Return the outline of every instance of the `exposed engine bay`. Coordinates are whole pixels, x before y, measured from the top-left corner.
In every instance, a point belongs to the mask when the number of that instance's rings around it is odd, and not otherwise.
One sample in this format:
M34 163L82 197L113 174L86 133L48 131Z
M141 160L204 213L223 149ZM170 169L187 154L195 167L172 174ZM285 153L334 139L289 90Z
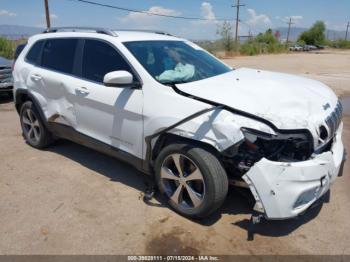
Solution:
M305 161L311 157L313 148L312 141L309 140L306 134L292 134L288 135L284 134L277 135L277 136L246 128L241 129L245 136L245 139L239 143L229 148L223 153L224 157L224 162L230 166L230 169L234 168L233 175L240 176L244 174L257 162L264 158L272 161L285 162L292 162Z

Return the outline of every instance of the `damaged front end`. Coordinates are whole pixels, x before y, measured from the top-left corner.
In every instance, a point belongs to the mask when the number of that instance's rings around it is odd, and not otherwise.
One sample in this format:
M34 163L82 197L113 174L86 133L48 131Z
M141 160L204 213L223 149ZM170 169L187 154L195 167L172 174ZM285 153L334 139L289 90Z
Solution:
M291 134L270 134L248 128L240 128L245 138L238 146L236 145L226 150L226 155L231 156L226 160L232 163L232 166L236 168L236 171L242 175L248 171L252 166L263 158L273 161L290 162L303 161L309 159L312 153L313 149L312 141L310 141L308 132L303 132Z
M287 133L279 133L274 135L247 128L240 129L244 135L245 139L238 144L227 149L224 153L224 160L226 168L234 179L246 183L255 199L255 203L254 210L263 213L267 219L285 219L294 217L302 213L318 199L327 192L330 186L337 176L342 165L344 153L343 145L341 140L342 124L340 124L333 138L328 141L321 149L314 150L313 143L309 133L303 131Z
M209 126L206 133L214 136L208 136L208 141L221 142L213 145L220 152L221 158L230 180L230 184L241 187L249 188L255 200L254 210L264 215L266 219L286 219L295 217L301 214L325 194L338 175L340 176L345 158L345 153L341 138L343 126L341 121L342 115L342 107L339 101L329 116L322 120L325 114L317 114L317 110L313 111L312 117L305 118L306 125L295 124L300 129L287 129L268 120L262 115L257 115L184 92L175 86L173 88L176 93L213 106L213 107L194 114L165 129L160 132L146 138L147 148L151 148L151 140L165 132L169 131L201 115L217 110L213 117L207 117L208 121L204 122ZM189 138L204 141L203 128L198 128L200 136L195 132ZM230 135L233 139L229 139Z

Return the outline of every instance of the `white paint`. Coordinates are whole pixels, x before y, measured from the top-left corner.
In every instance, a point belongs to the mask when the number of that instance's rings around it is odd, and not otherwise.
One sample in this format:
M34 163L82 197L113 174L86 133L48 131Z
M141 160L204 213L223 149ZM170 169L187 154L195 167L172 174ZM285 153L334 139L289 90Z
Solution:
M264 159L256 163L243 177L250 187L252 192L256 192L256 196L257 203L261 203L264 211L268 219L285 219L294 217L302 213L318 199L328 191L331 185L337 177L343 158L344 148L341 139L342 127L342 123L337 133L335 142L332 147L331 151L326 152L316 156L312 159L306 161L287 164L278 162L274 162ZM305 192L313 189L317 191L312 199L304 204L296 208L294 206L299 197ZM321 178L325 176L325 184L321 187Z
M103 80L104 84L109 85L118 85L131 84L133 81L133 77L131 73L126 71L115 71L108 73L105 75Z
M22 88L28 89L38 100L47 118L59 113L58 122L71 126L82 133L130 153L145 160L146 149L145 138L197 112L212 106L178 94L171 88L161 84L151 77L143 67L123 45L123 41L156 40L185 41L174 37L158 34L134 32L117 32L118 37L94 33L72 32L42 34L32 37L16 62L14 73L15 89ZM337 97L327 86L316 81L290 75L250 69L240 69L222 75L178 86L182 91L259 116L270 121L280 129L308 129L313 134L315 145L318 138L317 130L337 104ZM84 37L101 39L114 45L125 57L133 67L142 80L142 89L114 88L72 76L33 66L24 61L24 57L34 42L39 39L61 37ZM285 218L295 216L307 208L311 202L295 211L292 207L301 193L313 186L318 186L323 175L331 175L330 182L334 181L340 166L343 150L340 127L337 136L337 141L333 146L332 151L321 154L307 161L295 163L284 163L272 162L264 159L254 165L244 177L257 201L257 209L264 209L268 218ZM209 144L221 151L244 139L240 127L247 127L267 133L275 134L270 127L260 122L222 110L215 110L199 116L175 128L168 132ZM330 187L328 182L318 193L316 199ZM112 81L116 73L106 74L105 81ZM327 103L331 106L325 111L323 105Z

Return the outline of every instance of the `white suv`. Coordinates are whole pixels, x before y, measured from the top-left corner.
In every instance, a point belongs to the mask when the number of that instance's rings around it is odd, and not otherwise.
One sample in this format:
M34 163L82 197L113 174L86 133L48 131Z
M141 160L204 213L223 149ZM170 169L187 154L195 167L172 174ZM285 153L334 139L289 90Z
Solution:
M255 199L254 211L263 213L267 219L283 219L298 216L328 191L330 186L341 171L345 153L341 139L342 127L342 107L334 93L326 86L319 82L295 76L252 69L232 69L193 43L161 32L127 31L116 31L88 28L56 28L32 37L16 61L14 72L14 93L16 107L19 113L24 137L28 144L36 148L44 148L52 142L54 137L66 138L114 156L131 164L143 172L154 176L155 181L172 208L183 215L198 218L206 216L219 208L225 199L229 184L247 188Z

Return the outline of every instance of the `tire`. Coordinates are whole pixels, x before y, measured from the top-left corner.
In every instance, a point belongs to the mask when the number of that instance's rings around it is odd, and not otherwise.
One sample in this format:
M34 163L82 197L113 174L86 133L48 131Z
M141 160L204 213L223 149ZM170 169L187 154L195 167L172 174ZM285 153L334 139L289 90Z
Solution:
M200 219L208 216L221 207L226 197L228 190L228 180L226 172L217 157L209 151L196 146L183 144L172 144L164 148L157 157L155 165L155 176L158 187L160 191L165 197L169 205L178 213L186 217ZM179 172L177 166L183 171Z
M47 129L44 124L43 120L41 118L39 113L31 101L27 101L21 106L20 115L20 119L23 135L27 143L31 146L38 149L42 149L48 147L53 141L51 133Z

